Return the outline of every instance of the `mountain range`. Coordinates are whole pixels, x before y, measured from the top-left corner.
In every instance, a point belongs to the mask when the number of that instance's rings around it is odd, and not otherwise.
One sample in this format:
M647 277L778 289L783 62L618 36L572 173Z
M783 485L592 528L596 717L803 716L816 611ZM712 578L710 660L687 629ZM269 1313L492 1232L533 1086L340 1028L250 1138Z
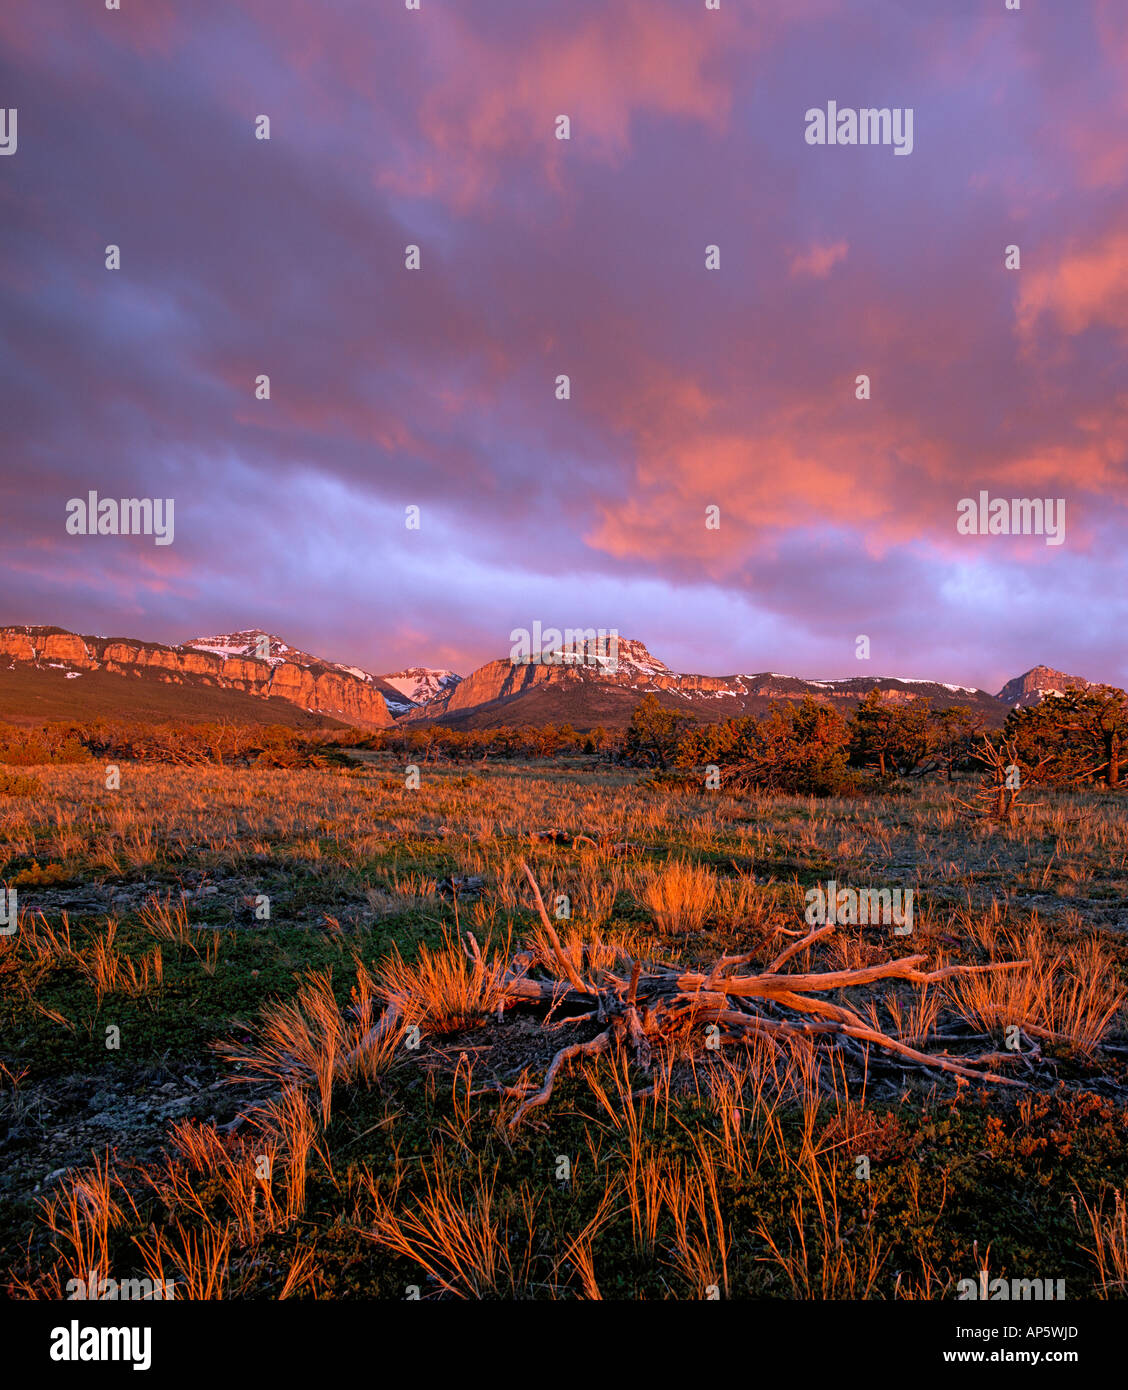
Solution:
M303 725L341 724L373 729L433 722L465 728L569 723L578 730L624 726L641 697L651 693L666 705L693 711L708 720L766 712L775 700L796 701L808 694L850 711L874 688L893 701L931 700L933 706L967 704L991 725L1001 724L1009 710L1089 682L1040 665L1009 681L997 694L966 686L901 677L865 676L817 681L773 672L713 676L674 672L637 640L618 639L615 661L594 645L523 663L504 658L488 662L464 678L449 670L414 666L381 675L313 656L258 628L194 639L172 646L130 638L81 635L53 626L0 626L0 716L8 719L125 718L195 722L206 720Z

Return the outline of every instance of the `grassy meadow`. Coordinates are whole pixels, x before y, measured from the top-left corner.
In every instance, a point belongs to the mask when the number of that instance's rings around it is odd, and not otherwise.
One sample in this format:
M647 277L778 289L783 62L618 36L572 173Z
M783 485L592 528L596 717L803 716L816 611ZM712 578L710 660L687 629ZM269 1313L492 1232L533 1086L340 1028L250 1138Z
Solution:
M415 789L392 754L356 752L341 766L295 768L121 764L121 788L109 790L97 763L20 768L0 786L0 886L17 892L18 930L0 937L0 1266L10 1295L53 1298L91 1270L174 1281L178 1298L602 1299L802 1298L951 1299L967 1277L1064 1279L1067 1298L1123 1297L1128 1287L1128 1035L1128 822L1122 802L1097 790L1048 790L1009 827L975 821L942 782L838 799L726 794L577 755L527 762L423 766ZM715 1046L691 1011L647 1050L619 1047L561 1065L550 1097L516 1115L562 1049L600 1034L603 1008L529 1007L507 989L515 955L526 979L562 980L573 970L610 988L640 966L707 973L726 954L760 972L806 935L805 892L824 882L914 890L912 933L842 923L790 955L782 972L856 971L914 954L933 967L1027 960L1025 969L954 976L927 986L890 978L827 993L880 1032L928 1053L986 1057L1009 1085L960 1077L827 1032L782 1029ZM559 950L536 909L524 862L554 914Z

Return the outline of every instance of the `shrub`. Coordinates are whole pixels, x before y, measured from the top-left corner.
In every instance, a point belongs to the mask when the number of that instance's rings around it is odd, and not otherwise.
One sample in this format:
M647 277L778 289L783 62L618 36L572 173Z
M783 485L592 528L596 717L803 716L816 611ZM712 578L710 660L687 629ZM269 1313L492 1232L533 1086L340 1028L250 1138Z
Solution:
M34 777L9 773L0 770L0 795L16 797L30 797L42 794L43 789L40 781Z

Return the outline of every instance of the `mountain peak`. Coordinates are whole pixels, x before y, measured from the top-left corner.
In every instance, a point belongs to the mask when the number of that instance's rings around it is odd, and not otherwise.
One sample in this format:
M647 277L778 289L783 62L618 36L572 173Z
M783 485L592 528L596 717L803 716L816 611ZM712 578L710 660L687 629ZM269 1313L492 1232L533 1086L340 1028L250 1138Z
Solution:
M646 675L669 673L671 669L650 653L644 643L635 639L606 635L592 639L552 646L541 652L541 663L578 667L612 672L619 670ZM550 655L558 659L555 663L546 663L545 658Z
M1037 665L1021 675L1011 679L998 693L997 698L1009 705L1019 708L1040 703L1045 697L1062 695L1071 687L1089 688L1092 683L1083 678L1066 674L1044 665Z
M267 660L273 665L289 660L305 664L317 660L292 648L280 638L261 629L254 628L206 637L198 637L180 644L186 648L208 652L225 658L232 657Z
M644 674L655 674L668 672L671 668L650 653L643 642L633 639L619 638L617 644L617 656L619 662Z
M401 670L378 677L382 682L404 696L406 701L397 712L427 704L461 682L462 677L456 673L446 669L421 666L410 666Z

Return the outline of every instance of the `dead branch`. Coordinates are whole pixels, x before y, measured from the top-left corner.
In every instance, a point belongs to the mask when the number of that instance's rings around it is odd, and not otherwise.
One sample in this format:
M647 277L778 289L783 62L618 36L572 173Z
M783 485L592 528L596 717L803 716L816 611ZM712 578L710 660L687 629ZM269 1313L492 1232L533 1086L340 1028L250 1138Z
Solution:
M548 1101L560 1071L574 1059L591 1057L622 1047L630 1047L640 1068L648 1068L654 1043L671 1040L676 1031L714 1026L719 1044L748 1044L758 1037L775 1042L789 1036L825 1041L854 1055L860 1044L863 1063L872 1047L903 1064L950 1073L961 1080L1015 1086L1027 1084L989 1069L1006 1059L995 1053L977 1056L928 1053L870 1025L851 1007L822 997L830 993L897 979L925 987L961 975L1029 968L1029 960L923 969L927 957L919 954L854 969L781 973L781 966L832 929L819 927L793 942L759 973L733 973L750 961L751 955L722 956L707 973L629 960L627 975L603 974L598 985L582 979L562 948L529 864L521 862L563 979L532 979L532 956L516 956L503 985L512 1004L589 1006L594 995L600 1006L582 1017L606 1020L608 1026L589 1042L571 1044L556 1053L539 1088L530 1082L498 1089L521 1102L508 1124L514 1129L531 1109Z
M522 867L533 889L536 903L541 920L549 939L558 962L572 986L581 993L590 994L599 992L583 982L564 952L554 925L549 917L537 882L527 862L522 860Z

